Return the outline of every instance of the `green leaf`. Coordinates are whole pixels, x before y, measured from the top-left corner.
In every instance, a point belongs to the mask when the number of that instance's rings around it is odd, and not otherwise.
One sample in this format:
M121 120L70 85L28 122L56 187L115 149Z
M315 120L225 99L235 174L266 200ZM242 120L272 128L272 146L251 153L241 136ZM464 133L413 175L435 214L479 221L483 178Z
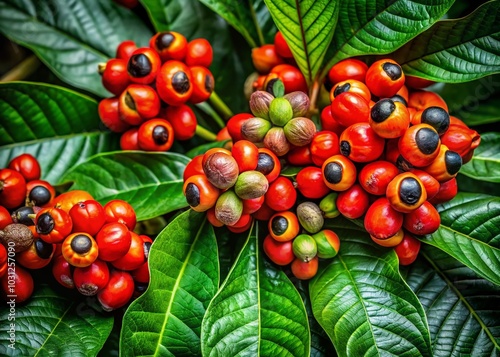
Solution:
M312 83L315 79L317 74L320 69L328 47L333 38L333 31L336 25L339 14L340 1L319 0L315 1L298 0L294 1L276 0L264 0L278 28L287 42L301 71L304 75L308 83Z
M474 126L492 123L500 121L500 113L498 109L498 102L497 98L500 93L500 75L493 75L484 77L478 80L464 83L445 84L442 89L438 91L448 105L450 114L456 116L465 122L468 126Z
M139 46L145 46L152 35L143 22L130 11L108 0L88 0L84 1L50 0L41 1L33 0L0 0L0 31L12 40L33 50L42 61L62 80L76 87L84 89L101 96L110 96L101 83L101 79L97 71L98 63L105 62L115 55L116 48L120 42L130 39L136 41Z
M341 60L351 57L372 54L386 54L392 52L420 33L427 29L436 21L443 16L455 0L370 0L366 1L346 0L341 1L339 19L332 41L327 53L327 64L323 69L322 76L324 76L333 65Z
M461 173L477 180L498 183L500 183L500 133L494 132L481 134L481 144L474 150L474 155L470 161L461 168Z
M149 258L151 281L147 291L129 306L124 317L120 344L121 356L201 356L199 336L203 317L207 307L217 290L219 278L219 272L216 241L212 226L205 220L205 214L190 210L181 214L160 233L152 246Z
M173 153L163 153L123 151L98 154L69 171L62 177L61 182L72 181L76 183L70 188L88 191L96 200L104 204L113 199L122 199L131 204L135 211L138 220L146 220L188 206L183 193L183 172L189 160L186 156Z
M423 238L421 242L437 247L450 255L474 271L480 276L500 286L500 198L486 195L463 193L459 193L453 200L438 206L441 218L441 226L436 232Z
M283 272L268 263L258 245L258 226L254 225L239 256L217 294L211 302L202 323L201 339L203 356L309 356L310 346L310 333L308 327L307 315L301 298L296 289Z
M40 285L35 290L31 298L24 304L17 304L14 308L15 312L11 315L9 309L5 303L0 310L0 326L2 333L0 337L0 356L95 356L102 347L111 331L113 326L113 315L104 316L70 294L57 292L45 285ZM12 343L8 332L10 328L14 325L15 342L14 349L7 347Z
M456 178L457 180L458 188L460 192L465 192L485 194L496 196L500 196L500 183L492 183L483 181L475 180L467 176L463 175L459 173Z
M477 276L474 272L443 252L429 246L424 246L421 252L421 257L409 267L403 269L406 281L415 292L425 309L428 319L433 348L433 355L437 357L460 356L495 356L500 354L500 311L498 307L500 303L500 288Z
M402 65L405 74L421 77L436 81L453 83L470 81L494 73L500 72L500 1L490 1L482 6L465 18L454 20L446 20L438 22L425 32L406 45L394 54L395 59Z
M35 156L40 163L42 170L42 178L54 184L59 181L60 177L71 167L100 152L119 149L119 139L117 135L102 131L103 127L97 114L97 102L89 97L61 87L51 85L25 82L10 82L0 84L0 110L3 120L0 121L0 167L6 167L11 159L23 153L29 153Z
M327 226L339 235L341 243L339 254L333 260L325 262L309 285L312 306L315 317L330 337L339 356L387 355L402 356L430 356L430 338L425 314L420 302L399 274L397 257L393 250L374 245L367 233L352 224L339 224L342 220L335 219L328 221Z

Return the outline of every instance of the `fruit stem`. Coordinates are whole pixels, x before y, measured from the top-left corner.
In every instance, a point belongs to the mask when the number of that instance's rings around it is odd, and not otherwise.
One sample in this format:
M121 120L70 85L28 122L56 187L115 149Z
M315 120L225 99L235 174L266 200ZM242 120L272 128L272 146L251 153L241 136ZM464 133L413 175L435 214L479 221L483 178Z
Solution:
M210 104L220 113L225 120L226 120L233 116L234 115L230 108L228 107L218 95L214 90L209 98L209 100Z
M197 125L196 130L196 135L208 141L216 141L216 134L206 129L199 125Z
M318 80L314 80L312 88L310 92L310 100L309 115L311 116L317 112L317 103L316 103L318 96L320 88L320 85Z
M208 103L204 102L196 104L198 108L210 116L216 123L221 129L225 127L225 123L224 121L219 115Z
M24 79L36 71L40 65L40 61L38 59L35 55L31 55L18 64L8 72L3 75L0 79L0 82L18 81Z

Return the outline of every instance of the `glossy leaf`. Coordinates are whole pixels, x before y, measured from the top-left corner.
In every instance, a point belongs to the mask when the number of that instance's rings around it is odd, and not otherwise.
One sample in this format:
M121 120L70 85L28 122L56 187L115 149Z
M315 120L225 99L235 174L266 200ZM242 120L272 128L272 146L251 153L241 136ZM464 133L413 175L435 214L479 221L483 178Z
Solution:
M295 356L309 356L310 346L310 335L308 327L307 316L302 300L296 289L283 272L268 263L259 247L257 226L255 223L240 254L220 289L210 304L203 320L201 338L203 356L276 356L280 355Z
M183 213L173 221L158 235L151 249L149 260L151 279L150 285L145 293L130 305L124 317L120 344L121 356L201 356L199 335L203 316L210 301L216 293L219 279L219 272L216 240L212 227L206 220L204 214L190 210Z
M496 132L481 134L481 144L475 149L473 158L461 168L461 173L477 180L491 182L500 183L500 134Z
M494 183L476 180L473 179L467 176L463 175L459 173L457 180L458 188L460 192L467 192L485 194L492 195L500 197L500 183Z
M491 75L472 82L447 84L438 92L448 104L450 114L456 116L465 122L468 126L474 126L498 122L500 121L500 113L498 110L498 102L497 98L500 93L500 75Z
M0 328L4 333L0 334L0 355L5 356L85 356L96 355L107 339L113 327L113 319L112 315L104 316L89 307L86 303L66 291L63 293L53 290L46 285L39 285L30 299L24 304L17 304L14 308L15 312L9 320L10 310L6 304L2 304L0 311ZM8 332L11 327L10 323L14 324L15 349L9 348L10 341Z
M328 47L332 41L333 33L339 14L340 1L334 1L322 0L318 1L302 0L297 1L275 0L264 0L278 28L287 42L301 71L304 75L308 83L312 83L320 69Z
M436 232L423 238L422 242L437 247L450 255L474 271L480 276L500 286L500 198L492 196L466 193L459 193L453 200L437 207L441 216L441 226Z
M42 170L42 178L55 184L69 168L100 152L114 150L119 148L119 137L106 130L101 123L97 113L97 102L89 97L61 87L44 84L25 82L10 82L0 84L0 110L3 120L0 121L0 167L5 167L12 158L23 153L29 153L33 155L39 160Z
M456 20L446 20L438 22L425 32L406 45L394 55L396 60L402 65L405 74L413 75L437 81L454 83L470 81L494 73L500 72L500 1L490 1L480 7L467 17Z
M130 203L135 210L138 220L143 220L151 218L188 206L183 193L183 171L189 159L182 155L171 153L135 152L129 151L127 152L113 152L97 155L76 166L64 175L60 182L74 181L74 185L70 188L88 191L98 201L104 204L113 199L121 199Z
M335 230L341 240L340 252L333 260L325 262L309 285L312 306L314 315L331 339L339 356L387 355L402 356L430 356L430 338L425 313L419 301L398 272L398 261L394 251L377 246L372 242L367 233L354 225L337 224L343 220L335 220L328 221L327 226Z
M128 39L136 41L139 46L145 46L152 34L143 22L130 11L108 0L89 0L85 1L67 0L49 0L45 1L29 0L0 0L0 31L12 40L33 50L42 61L62 80L76 87L84 89L101 96L110 96L101 83L101 79L97 71L98 63L105 62L115 55L116 48L120 42Z
M500 288L477 276L474 272L443 252L429 246L425 246L419 259L409 267L403 269L403 273L407 282L417 295L427 313L433 348L433 355L437 357L458 356L494 356L500 354L500 311L498 307L500 303Z
M366 1L352 0L341 1L339 19L333 38L326 57L328 63L323 69L323 76L336 63L344 59L356 56L371 54L386 54L392 52L420 33L427 29L436 21L443 16L453 3L453 0L410 0L370 0Z

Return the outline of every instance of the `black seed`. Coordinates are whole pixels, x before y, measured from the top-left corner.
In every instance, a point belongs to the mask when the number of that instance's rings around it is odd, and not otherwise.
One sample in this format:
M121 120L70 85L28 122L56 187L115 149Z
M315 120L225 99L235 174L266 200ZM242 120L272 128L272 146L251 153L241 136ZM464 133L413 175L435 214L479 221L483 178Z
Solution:
M425 155L429 155L435 152L438 147L440 143L439 135L434 130L427 128L422 128L417 131L415 138L416 143L419 150Z
M46 204L50 201L51 197L51 193L50 192L46 187L42 186L36 186L30 191L29 196L29 200L38 206L42 206Z
M267 84L265 90L269 93L273 95L274 95L273 88L275 82L279 80L279 78L273 78L275 79L271 79Z
M408 171L413 168L413 164L412 166L406 159L404 159L402 155L399 155L396 160L396 166L400 171L404 172Z
M275 163L273 159L269 154L265 153L259 153L258 163L256 169L256 171L260 171L263 175L267 175L273 171L275 166Z
M343 155L347 157L350 155L351 149L350 143L344 140L340 143L340 151L342 154Z
M276 216L278 217L273 218L271 225L272 231L274 235L279 236L285 233L288 228L288 221L285 217L281 216Z
M186 188L185 192L187 203L192 207L197 207L200 203L200 192L198 187L193 183L189 183Z
M422 188L419 182L415 178L411 177L407 177L402 180L400 184L399 192L399 196L402 202L409 205L413 205L417 203L421 197L422 193Z
M173 35L169 32L161 32L161 34L160 32L156 38L155 43L155 44L158 50L160 50L160 51L169 47L175 39L175 36Z
M80 234L80 235L75 236L71 242L70 246L74 252L81 255L84 254L88 253L91 249L92 247L92 243L91 238L85 235Z
M398 94L394 95L394 96L390 98L393 102L398 102L402 103L406 107L408 106L407 102L401 95Z
M186 73L182 71L178 71L173 75L172 80L172 86L175 91L180 94L183 94L187 92L190 88L190 82L188 77Z
M128 72L132 77L139 78L144 77L150 74L152 70L152 66L151 62L148 57L144 54L140 53L141 54L136 54L130 57L127 67Z
M340 183L342 181L343 173L343 169L341 165L335 162L330 162L325 166L324 173L323 171L324 176L329 183L336 184Z
M450 123L450 116L443 108L434 106L435 107L430 107L426 109L422 112L421 118L421 122L430 125L435 128L439 135L443 134L448 130Z
M55 223L50 213L46 212L41 215L40 216L37 221L37 225L36 227L37 233L42 234L48 234L54 229Z
M394 81L398 79L402 76L402 70L400 66L396 64L389 62L387 62L382 65L384 72L388 75L390 79Z
M159 145L163 145L168 142L169 136L169 135L168 131L166 127L162 125L158 125L153 128L152 136L155 143L155 144Z
M145 261L147 261L149 256L150 250L152 243L150 242L144 242L143 245Z
M445 163L447 172L452 176L458 173L462 165L462 159L460 155L454 151L448 150L445 154Z
M127 107L134 111L136 111L136 107L135 102L133 98L128 91L125 94L125 103Z
M205 81L204 86L205 84L205 90L210 93L212 93L214 88L214 84L211 76L207 74L205 77Z
M349 91L349 90L351 87L350 83L345 83L345 84L337 86L334 91L334 95L335 97L341 94L342 93Z
M43 239L38 239L34 241L35 245L35 249L38 256L43 259L49 259L54 249L53 248L53 244L47 243L42 240Z
M34 214L34 212L33 208L29 206L24 206L26 207L21 207L14 211L11 216L14 222L15 223L19 223L28 226L33 226L34 222L32 218L28 217L28 215Z
M393 100L389 99L384 99L379 101L378 101L373 107L371 111L371 117L374 122L379 123L383 122L384 121L389 118L396 109L396 105L394 104Z

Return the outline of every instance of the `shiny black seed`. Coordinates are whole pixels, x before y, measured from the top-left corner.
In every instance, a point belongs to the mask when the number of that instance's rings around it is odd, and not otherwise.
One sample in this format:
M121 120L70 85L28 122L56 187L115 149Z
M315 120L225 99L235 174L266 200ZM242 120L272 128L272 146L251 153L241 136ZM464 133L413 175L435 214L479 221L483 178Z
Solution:
M335 162L331 162L326 165L323 173L325 178L329 183L336 184L340 183L342 181L343 173L343 169L341 165Z
M393 102L398 102L402 103L406 107L408 106L407 102L401 95L398 94L394 95L394 96L390 98Z
M152 136L154 141L156 145L162 145L168 142L169 136L168 129L164 126L162 125L158 125L153 128Z
M150 242L144 242L143 245L145 261L147 261L149 256L150 251L152 243Z
M37 221L37 225L36 227L37 233L42 234L49 234L54 228L55 224L54 220L50 214L50 213L46 212L41 215L40 216Z
M440 143L439 135L434 130L427 128L422 128L417 131L415 138L416 143L419 150L425 155L429 155L435 152L438 147Z
M127 67L128 72L132 77L139 78L144 77L150 74L152 70L152 65L150 59L144 54L140 53L134 55L130 57Z
M29 200L38 206L42 206L46 204L50 201L51 197L51 193L50 192L46 187L42 186L36 186L30 191L29 196Z
M158 50L160 50L160 51L169 47L175 39L175 36L173 35L169 32L162 32L156 37L155 44Z
M38 256L43 259L49 259L54 249L53 248L53 244L47 243L41 239L37 239L34 243L35 245L35 249Z
M275 166L275 163L273 159L269 154L265 153L259 153L258 162L256 169L256 171L260 171L263 175L267 175L273 171Z
M399 79L402 75L402 70L400 66L396 64L389 62L387 62L382 65L384 72L388 75L390 79L394 81Z
M205 77L205 81L204 86L205 84L205 90L211 94L214 88L214 84L211 76L207 74Z
M447 172L452 176L458 173L462 165L462 159L460 155L454 151L448 150L445 154L445 163Z
M394 104L393 100L389 99L385 99L378 101L373 107L371 111L371 117L374 122L379 123L380 123L384 121L390 117L395 110L396 109L396 105Z
M271 223L272 233L273 231L274 235L279 236L285 233L288 228L288 221L285 217L281 216L274 217Z
M189 183L186 188L185 192L187 203L192 207L197 207L200 203L200 192L198 187L193 183Z
M421 197L422 193L422 188L419 182L415 178L411 177L407 177L402 180L400 184L399 195L401 201L408 205L412 205L416 204Z
M350 155L351 149L350 143L348 141L342 140L340 144L340 151L342 154L343 155L347 157Z
M91 250L92 246L92 243L91 238L85 235L80 234L74 237L70 244L72 250L76 253L81 255L87 253Z
M439 135L443 134L448 130L450 123L450 116L443 108L434 106L435 107L430 107L426 109L422 112L421 118L421 122L430 125L435 128Z
M349 90L351 87L350 83L345 83L345 84L337 86L334 91L334 95L335 97L341 94L342 93L349 91Z
M25 206L19 208L13 212L11 216L13 220L14 223L19 223L28 226L32 226L35 224L34 223L33 219L28 216L34 214L34 209L30 206Z
M182 71L178 71L173 75L172 80L172 86L175 91L180 94L183 94L187 92L190 88L190 82L188 77L186 73Z

